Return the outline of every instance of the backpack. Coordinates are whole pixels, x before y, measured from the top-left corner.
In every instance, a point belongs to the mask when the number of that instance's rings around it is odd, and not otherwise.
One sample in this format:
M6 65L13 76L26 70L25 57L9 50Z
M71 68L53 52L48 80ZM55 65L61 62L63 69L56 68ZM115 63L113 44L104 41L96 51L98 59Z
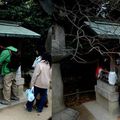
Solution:
M17 70L18 68L21 64L21 58L19 50L18 52L12 52L11 59L11 60L8 64L8 68Z

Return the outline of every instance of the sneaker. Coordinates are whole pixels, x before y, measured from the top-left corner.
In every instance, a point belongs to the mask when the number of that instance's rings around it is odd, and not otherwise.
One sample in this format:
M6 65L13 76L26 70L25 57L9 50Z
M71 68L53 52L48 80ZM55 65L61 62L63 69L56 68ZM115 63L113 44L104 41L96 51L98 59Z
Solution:
M32 110L27 109L26 103L24 106L25 110L29 111L27 112L32 112Z
M1 100L0 103L4 105L10 105L12 103L10 102L5 100Z
M45 104L44 107L48 107L48 104Z
M40 113L42 112L42 110L38 110L37 108L37 112Z
M17 97L11 97L11 100L19 101L19 98Z

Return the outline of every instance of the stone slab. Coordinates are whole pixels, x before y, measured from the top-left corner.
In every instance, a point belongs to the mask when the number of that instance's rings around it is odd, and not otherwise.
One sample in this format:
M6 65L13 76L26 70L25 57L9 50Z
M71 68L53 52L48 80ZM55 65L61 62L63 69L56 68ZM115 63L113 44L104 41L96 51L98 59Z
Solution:
M117 92L111 92L103 88L101 88L97 86L95 86L95 91L100 94L101 94L101 96L105 97L107 99L112 102L118 101L119 97L119 93Z
M116 92L118 88L117 86L114 86L107 83L103 81L99 80L97 80L97 86L100 88L106 89L108 91L112 92Z
M92 115L93 116L94 116L95 120L113 120L117 120L117 118L119 114L112 114L105 109L95 101L89 101L91 102L87 102L82 104L85 108L83 112L85 113L83 114L86 114L86 118L84 115L84 119L81 118L80 120L94 120L94 119L91 119L87 117L86 110L86 108L88 112L89 111Z
M97 92L96 93L96 102L100 105L110 113L112 114L116 114L119 113L119 108L120 110L119 105L119 101L113 101L115 102L111 101L110 101Z
M60 112L55 114L52 116L52 120L79 120L80 116L79 117L79 112L70 108L66 108L66 109Z

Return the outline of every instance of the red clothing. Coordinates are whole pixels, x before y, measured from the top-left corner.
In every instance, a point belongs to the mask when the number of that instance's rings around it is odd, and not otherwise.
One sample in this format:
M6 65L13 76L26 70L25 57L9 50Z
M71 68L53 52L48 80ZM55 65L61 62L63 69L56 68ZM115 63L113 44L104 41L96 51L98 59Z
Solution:
M96 72L96 77L99 78L100 76L101 71L103 70L102 67L97 67Z

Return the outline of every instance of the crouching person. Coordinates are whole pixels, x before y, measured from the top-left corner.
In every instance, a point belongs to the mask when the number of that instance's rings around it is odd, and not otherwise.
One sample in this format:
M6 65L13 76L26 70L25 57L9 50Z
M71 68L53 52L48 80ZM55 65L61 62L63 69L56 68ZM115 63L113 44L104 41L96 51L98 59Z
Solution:
M51 79L51 71L52 73L51 66L51 55L47 53L45 53L42 55L42 59L41 62L39 62L36 66L32 77L31 84L31 88L34 87L34 93L36 104L36 108L38 112L42 112L43 108L47 98L47 92L49 85L49 83ZM30 103L27 107L26 105L27 109L32 110L32 109L34 102L33 100L31 105ZM37 99L37 96L40 95L40 99Z

